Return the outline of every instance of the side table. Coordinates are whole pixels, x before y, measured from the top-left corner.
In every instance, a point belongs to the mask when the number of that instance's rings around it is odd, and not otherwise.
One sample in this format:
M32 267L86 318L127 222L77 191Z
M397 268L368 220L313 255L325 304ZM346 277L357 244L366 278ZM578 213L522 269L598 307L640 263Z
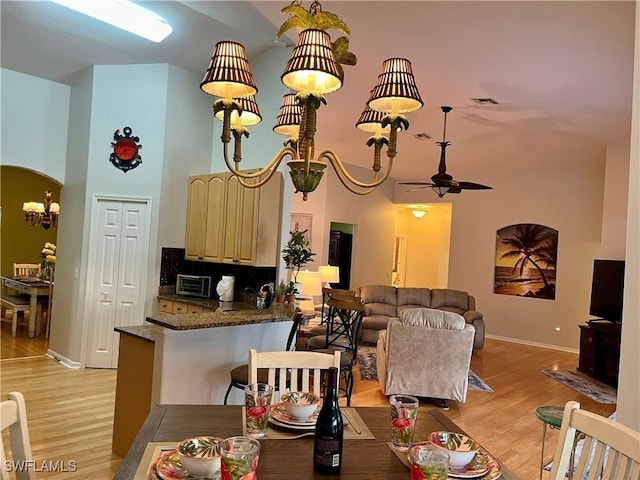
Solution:
M542 422L542 436L541 455L539 479L542 480L542 472L544 468L544 459L545 441L547 425L557 429L561 427L562 420L564 411L564 407L558 406L541 406L536 409L536 415ZM573 472L572 463L574 462L570 462L569 480L571 480Z

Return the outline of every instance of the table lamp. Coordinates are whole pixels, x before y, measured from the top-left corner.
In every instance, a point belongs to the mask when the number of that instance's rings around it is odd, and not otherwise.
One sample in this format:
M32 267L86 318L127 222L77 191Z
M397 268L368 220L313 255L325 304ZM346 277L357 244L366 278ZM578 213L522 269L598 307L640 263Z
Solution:
M297 282L301 284L302 286L298 295L296 295L296 302L303 312L308 310L313 311L315 308L313 300L313 297L322 295L322 287L319 273L306 270L298 272L297 277Z
M325 266L320 266L318 270L320 276L320 280L324 283L326 288L331 288L331 283L339 283L340 279L339 278L339 266L334 266L327 265Z

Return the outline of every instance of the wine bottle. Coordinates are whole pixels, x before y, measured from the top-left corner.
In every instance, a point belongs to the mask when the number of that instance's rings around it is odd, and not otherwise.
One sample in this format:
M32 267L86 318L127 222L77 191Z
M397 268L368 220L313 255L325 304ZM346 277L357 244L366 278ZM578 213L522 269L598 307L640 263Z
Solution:
M313 467L316 472L323 474L336 474L340 472L342 461L343 437L343 421L338 402L338 369L335 367L331 367L328 372L328 381L324 401L316 422L314 441Z

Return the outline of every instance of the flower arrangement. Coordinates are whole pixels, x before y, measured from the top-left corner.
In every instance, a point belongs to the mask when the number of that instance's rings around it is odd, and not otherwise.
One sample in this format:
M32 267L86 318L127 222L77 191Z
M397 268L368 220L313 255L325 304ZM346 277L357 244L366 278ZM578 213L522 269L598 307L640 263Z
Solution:
M47 241L41 251L42 263L42 274L43 278L50 278L55 268L56 258L56 250L57 248L55 244L48 242Z

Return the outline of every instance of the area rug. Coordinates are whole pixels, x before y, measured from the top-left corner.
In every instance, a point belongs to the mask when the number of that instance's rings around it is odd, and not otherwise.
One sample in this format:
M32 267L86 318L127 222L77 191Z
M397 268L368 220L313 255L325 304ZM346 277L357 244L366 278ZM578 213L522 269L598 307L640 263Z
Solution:
M599 403L606 404L617 404L617 399L616 390L613 388L595 381L586 376L570 371L548 370L541 370L544 374L572 389L594 400Z
M373 346L363 345L358 347L358 363L361 380L372 381L378 381L376 365L376 347ZM490 393L494 391L480 378L473 371L469 370L469 379L468 389Z

